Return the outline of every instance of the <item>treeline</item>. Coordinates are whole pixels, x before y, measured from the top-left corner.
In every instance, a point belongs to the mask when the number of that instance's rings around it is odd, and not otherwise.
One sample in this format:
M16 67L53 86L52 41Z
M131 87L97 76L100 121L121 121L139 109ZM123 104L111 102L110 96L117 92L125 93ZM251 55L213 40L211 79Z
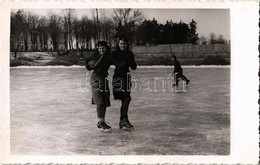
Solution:
M50 38L54 51L59 50L59 44L64 44L68 50L73 50L73 41L76 40L76 49L81 49L79 48L84 46L90 39L98 39L98 25L95 19L91 19L87 16L83 16L79 21L75 14L75 10L71 9L65 9L59 14L55 13L49 10L47 16L38 15L30 11L20 10L11 13L11 40L22 33L23 38L18 41L24 41L25 51L29 50L28 49L28 40L35 47L38 43L37 38L40 38L40 44L44 49L48 49L48 41ZM111 22L110 20L107 20L100 25L107 27L102 29L105 40L110 36L104 36L107 34L112 34L108 30L112 30L113 28L108 29ZM30 38L27 37L30 36Z
M171 44L181 44L185 43L198 44L199 36L198 38L197 28L197 24L192 18L192 21L188 24L185 23L181 21L177 23L175 23L171 21L167 21L166 24L159 24L156 19L152 19L154 20L144 20L140 26L138 27L137 34L138 32L137 39L137 44L140 45L144 45Z
M150 20L145 19L144 15L140 9L114 9L111 15L106 15L106 11L95 9L92 10L92 17L86 15L79 18L77 17L75 9L63 9L59 14L55 13L50 10L46 16L36 14L29 10L19 10L15 12L11 12L11 46L15 48L16 37L22 34L23 39L17 41L23 42L25 52L29 50L28 40L33 47L39 46L44 50L48 50L49 45L48 40L50 40L54 50L55 51L59 50L59 45L63 44L67 50L81 50L85 48L90 48L90 41L96 42L97 40L101 39L109 41L113 46L116 42L116 38L121 35L127 36L130 40L132 46L139 45L177 44L187 43L196 44L226 43L227 42L220 34L218 37L213 33L207 38L203 36L200 39L197 32L197 22L193 18L189 24L180 21L178 22L168 21L164 24L160 24L156 19Z

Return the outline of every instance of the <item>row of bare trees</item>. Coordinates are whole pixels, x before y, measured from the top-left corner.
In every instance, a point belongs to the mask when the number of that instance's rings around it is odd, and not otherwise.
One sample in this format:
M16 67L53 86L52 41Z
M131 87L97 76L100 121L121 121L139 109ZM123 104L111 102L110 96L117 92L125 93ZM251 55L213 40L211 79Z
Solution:
M93 12L92 18L86 15L85 15L80 18L78 18L76 14L75 9L63 9L60 14L52 11L53 10L49 10L47 16L36 14L31 11L27 10L20 10L11 13L11 36L14 37L19 36L19 34L23 33L23 40L25 47L25 51L28 51L28 39L33 47L37 47L37 35L40 42L40 47L44 50L48 50L48 37L50 37L52 42L53 48L54 50L58 50L61 43L61 37L64 45L68 50L73 50L73 41L76 41L76 49L80 49L86 46L91 39L97 40L101 38L108 41L112 42L115 36L119 33L126 33L130 36L129 32L132 29L122 31L118 30L117 26L123 26L123 29L129 29L128 27L134 22L137 24L143 20L143 15L140 10L128 9L117 9L113 10L113 16L109 17L103 12L97 13L100 11ZM12 40L11 45L14 44L14 40Z
M109 41L111 43L115 43L115 38L121 35L124 35L128 37L133 45L162 44L189 43L197 44L200 40L202 44L211 43L224 43L225 39L221 36L220 38L216 38L215 34L213 33L208 40L203 35L200 39L196 31L198 23L193 20L188 24L183 22L175 23L171 21L167 21L166 24L159 24L156 19L150 20L146 20L141 10L137 9L115 9L108 11L105 9L92 9L92 17L89 15L83 15L80 19L78 16L75 9L63 9L58 13L52 10L48 10L47 15L36 14L33 10L23 10L13 11L11 14L11 48L15 48L14 43L18 41L14 39L22 33L23 39L18 42L23 42L24 47L24 51L30 50L28 43L30 40L30 45L35 49L45 51L50 49L47 41L51 40L54 51L58 51L61 44L63 44L65 50L71 50L75 49L80 50L89 48L89 41L101 39Z
M215 33L211 33L210 32L209 37L205 37L203 34L200 38L200 43L204 45L207 44L228 44L231 42L227 40L226 40L223 35L219 34L221 35L216 35Z

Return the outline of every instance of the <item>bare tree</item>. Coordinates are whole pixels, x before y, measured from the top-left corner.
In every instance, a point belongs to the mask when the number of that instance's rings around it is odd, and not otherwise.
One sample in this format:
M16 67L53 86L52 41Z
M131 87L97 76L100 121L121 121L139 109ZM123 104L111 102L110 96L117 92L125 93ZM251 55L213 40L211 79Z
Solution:
M39 34L40 44L41 50L45 51L48 50L48 42L47 44L48 38L48 21L46 17L44 16L43 16L37 21L39 21L38 23L37 30Z
M89 44L88 44L91 39L96 37L97 33L96 25L93 20L90 20L87 16L83 16L80 21L80 32L79 30L81 45L81 49L90 48Z
M138 9L133 9L127 8L129 9L115 9L113 13L113 19L117 24L117 28L116 37L117 37L123 34L123 35L127 36L130 40L131 46L133 41L136 39L134 38L136 31L136 25L139 25L144 20L144 16L142 12Z
M115 9L113 13L114 13L113 19L119 24L120 23L124 26L126 26L133 23L139 24L144 20L144 16L142 12L140 10L136 9L132 9L128 8L129 9Z
M37 39L38 33L36 29L38 25L39 21L39 16L35 14L32 12L28 12L27 15L27 20L29 27L30 39L32 48L31 46L31 50L34 51L38 50L37 41Z
M203 34L200 38L200 44L205 45L207 44L207 39Z
M13 49L13 51L19 51L24 50L19 46L21 46L20 43L23 42L24 42L24 49L26 52L28 47L27 44L27 38L28 28L29 30L28 24L26 20L26 15L24 10L19 10L16 12L11 12L11 45L11 49ZM21 33L24 36L23 41L20 37Z
M111 43L115 34L115 26L114 22L110 19L108 18L104 18L103 20L102 18L100 25L101 29L100 32L100 36L105 40L110 42Z
M116 24L107 13L109 13L105 10L107 9L100 9L99 12L99 28L100 26L99 34L100 32L99 37L99 39L103 39L111 43L112 43L113 40L116 32L115 33L116 25Z
M63 11L62 9L63 15L63 24L64 40L64 44L69 46L69 50L72 50L73 46L72 43L73 45L73 37L72 39L73 35L73 20L75 17L75 9L64 9ZM67 46L66 47L67 49Z
M82 39L81 35L82 37L81 32L80 20L76 18L74 18L73 21L74 34L76 42L76 48L78 52L79 48L79 43L81 43L81 39Z
M218 35L217 42L219 44L224 44L228 42L224 39L223 35Z
M223 35L218 35L218 36L217 38L215 33L210 33L210 39L209 39L211 44L225 44L228 42L224 39Z
M50 11L49 10L48 17L49 21L48 26L48 30L50 33L50 37L51 35L53 48L56 52L59 48L59 36L61 32L61 17L54 13Z
M209 37L211 38L209 38L210 44L215 44L216 40L216 34L214 33L210 33Z
M92 35L93 39L95 40L99 40L100 38L100 22L99 18L100 16L100 12L102 12L102 9L95 9L93 10L92 11L92 21L94 28L92 32L93 32Z

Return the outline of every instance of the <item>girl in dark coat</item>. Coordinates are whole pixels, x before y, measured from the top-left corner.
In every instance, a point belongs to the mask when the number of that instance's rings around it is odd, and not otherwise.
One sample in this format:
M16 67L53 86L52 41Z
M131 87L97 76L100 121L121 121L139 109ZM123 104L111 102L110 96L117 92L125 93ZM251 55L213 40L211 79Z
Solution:
M182 79L186 81L186 86L190 81L191 80L187 79L187 77L183 75L183 71L181 66L175 55L173 55L172 58L173 60L174 70L173 74L176 75L175 79L175 83L178 87L178 81L179 83L180 79Z
M131 77L129 68L133 69L134 71L137 67L135 60L134 55L129 49L129 44L127 38L123 37L120 37L117 46L116 50L113 54L113 59L115 67L113 79L113 91L114 99L117 100L121 100L120 117L119 128L121 129L125 129L129 130L133 129L133 125L129 122L128 117L128 110L131 99L130 93L131 89Z
M96 104L97 106L97 110L98 122L97 127L102 131L110 131L111 127L105 121L106 107L110 107L110 94L107 77L108 75L108 70L110 66L112 63L112 59L110 54L110 50L106 42L104 41L99 41L97 45L97 49L98 49L97 53L94 54L85 59L85 65L88 70L93 70L90 81L92 92L92 104Z

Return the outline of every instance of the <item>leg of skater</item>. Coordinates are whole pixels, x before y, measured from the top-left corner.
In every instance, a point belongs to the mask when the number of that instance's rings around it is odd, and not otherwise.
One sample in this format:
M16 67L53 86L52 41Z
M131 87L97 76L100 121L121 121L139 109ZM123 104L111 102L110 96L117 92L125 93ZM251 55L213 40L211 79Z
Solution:
M176 80L175 78L176 82L176 86L180 85L179 84L180 79L179 78L181 77L179 73L176 73Z
M111 129L111 127L106 123L105 118L106 110L106 106L102 104L98 105L97 106L97 110L98 122L97 126L99 130L104 131L110 131Z
M126 97L128 98L124 98L122 101L122 103L120 111L120 121L119 125L120 129L132 129L133 127L133 125L129 122L128 117L128 110L131 99L131 97Z
M188 85L190 81L186 76L182 75L182 78L186 81L186 85Z

